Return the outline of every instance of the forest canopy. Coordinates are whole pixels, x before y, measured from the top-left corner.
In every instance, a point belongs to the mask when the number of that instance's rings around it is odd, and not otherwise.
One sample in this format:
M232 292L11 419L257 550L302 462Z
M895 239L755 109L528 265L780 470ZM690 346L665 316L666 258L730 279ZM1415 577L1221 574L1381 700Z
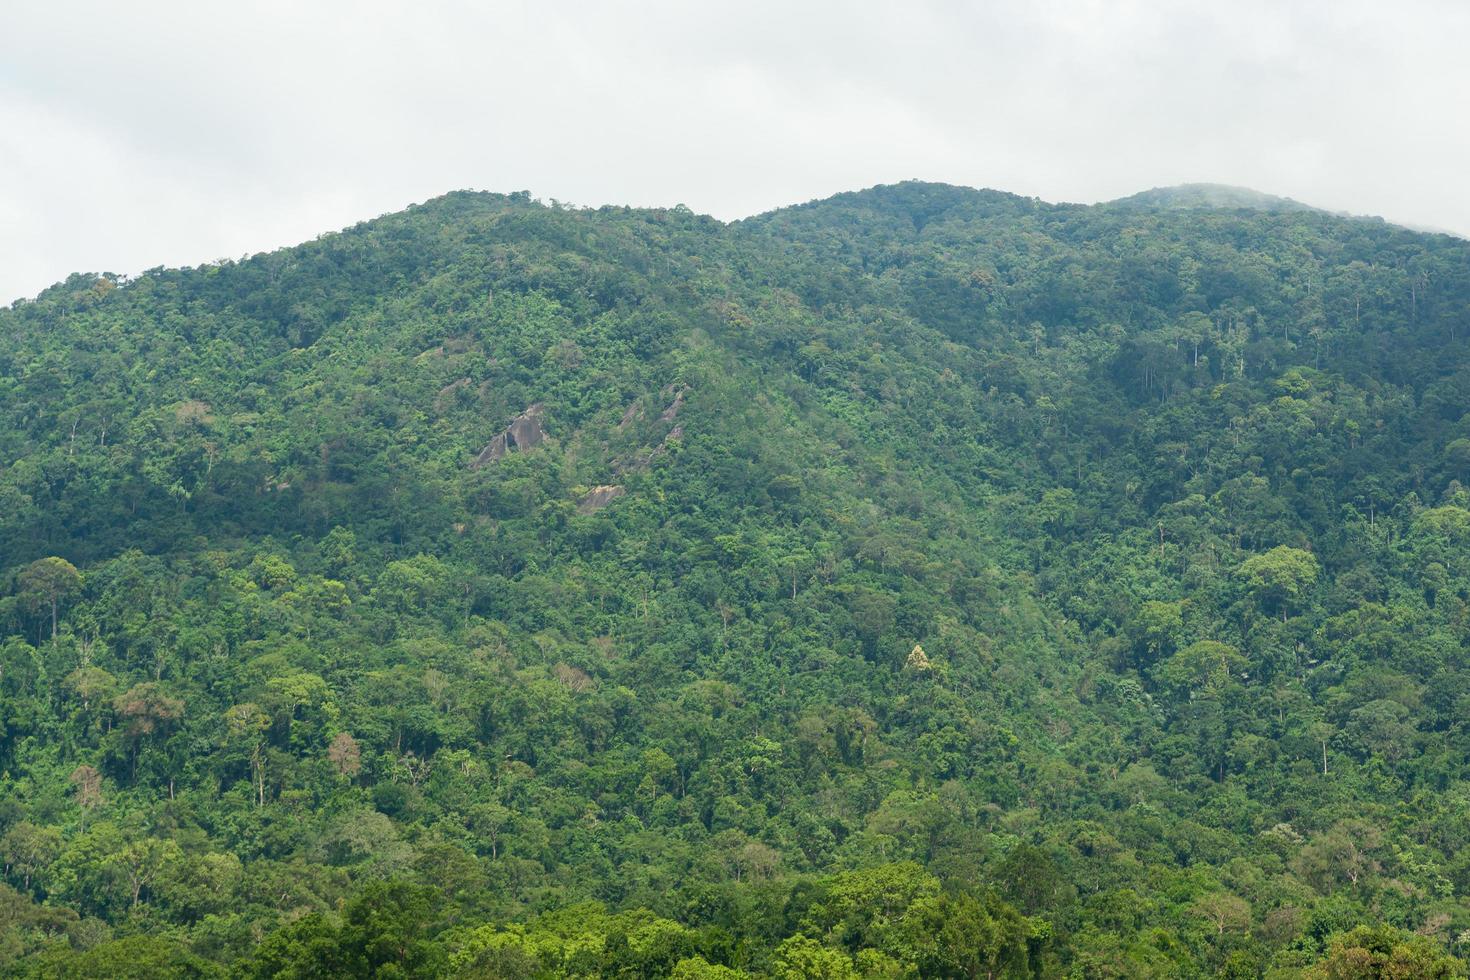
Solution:
M684 210L566 209L514 194L454 193L294 248L197 268L73 277L0 313L0 972L21 977L1465 977L1470 937L1470 242L1312 210L1195 195L1181 208L1154 192L1108 206L1054 205L1001 193L910 181L725 224Z

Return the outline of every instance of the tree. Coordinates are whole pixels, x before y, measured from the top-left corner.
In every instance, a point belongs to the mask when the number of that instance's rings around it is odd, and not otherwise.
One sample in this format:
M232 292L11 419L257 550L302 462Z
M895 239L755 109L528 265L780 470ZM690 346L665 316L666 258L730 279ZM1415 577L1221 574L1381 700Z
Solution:
M152 887L160 903L166 905L171 914L196 923L206 915L225 913L233 906L244 878L244 866L240 859L232 853L184 854L167 865Z
M1446 465L1463 481L1470 476L1470 438L1460 438L1451 441L1445 446L1444 457Z
M53 641L57 638L58 630L59 609L63 601L79 589L81 581L80 573L72 564L64 559L55 556L36 560L22 570L17 579L23 597L35 608L49 609L51 628L50 634Z
M1149 664L1173 651L1177 635L1183 627L1183 614L1187 603L1183 601L1166 602L1158 601L1146 601L1129 621L1127 632L1134 642L1135 648L1143 653L1142 661Z
M136 778L142 747L148 739L165 731L184 716L184 701L166 695L161 685L155 682L144 682L113 699L113 710L125 723L125 733L132 746L132 771Z
M1068 889L1068 884L1052 858L1044 849L1028 844L1019 844L1010 851L997 869L998 880L1003 883L1003 894L1010 901L1016 903L1024 914L1031 915L1056 907Z
M76 669L66 676L62 683L64 688L82 701L82 708L85 713L89 710L92 702L104 699L118 688L117 680L113 675L104 669L92 666L84 666Z
M83 764L76 767L70 775L69 780L75 792L76 802L83 812L82 826L85 830L86 814L104 802L102 791L102 778L100 772L91 765Z
M1012 908L994 900L983 901L965 893L946 893L919 900L905 913L903 927L905 957L915 963L921 976L959 980L1008 977L1021 978L1030 976L1030 924Z
M710 963L702 956L695 956L678 961L670 975L670 980L742 980L750 975L724 966Z
M248 746L252 781L255 785L256 807L263 807L265 800L265 736L271 725L271 718L253 702L234 705L226 713L229 739Z
M639 796L645 798L651 803L657 798L660 792L668 792L672 787L677 775L677 763L663 749L655 747L644 752L641 758L642 777L639 784Z
M164 730L184 715L184 701L166 695L161 685L155 682L147 682L136 685L114 699L113 710L126 722L128 734L134 738L150 736Z
M1361 926L1331 939L1326 957L1303 972L1303 980L1461 980L1468 975L1465 964L1449 955L1431 939L1386 926Z
M1337 736L1338 732L1335 726L1323 720L1315 720L1308 727L1308 734L1311 739L1320 746L1321 756L1321 770L1323 777L1329 774L1329 759L1328 752L1330 744Z
M440 898L433 889L396 882L371 882L345 906L339 926L321 915L308 915L270 937L261 946L251 965L254 976L263 978L341 977L345 978L410 977L438 976L445 964L445 948L434 942L430 931Z
M361 770L361 751L358 741L349 733L344 731L337 734L328 747L328 758L339 775L351 779Z
M512 816L511 810L496 801L473 805L466 815L466 821L470 830L478 837L489 844L491 860L499 858L499 845L506 828L510 823Z
M1315 581L1319 571L1318 561L1310 552L1285 546L1278 546L1263 554L1255 555L1245 560L1237 571L1254 597L1264 605L1280 611L1284 621L1288 610Z
M173 840L149 837L134 841L109 857L108 863L128 891L131 906L135 907L139 905L145 892L170 865L182 859L184 853Z
M1158 669L1159 677L1171 686L1190 694L1207 691L1217 693L1237 683L1237 676L1245 665L1245 658L1233 646L1212 640L1194 642L1174 655Z
M1215 929L1217 936L1223 936L1227 931L1242 932L1249 928L1251 921L1251 911L1249 903L1239 897L1228 892L1216 891L1201 896L1194 901L1190 907L1192 914L1207 921Z
M37 976L75 978L108 978L112 980L223 980L228 974L225 968L193 953L168 939L145 934L102 942L86 950L52 949L37 957L34 964Z
M38 826L28 821L19 821L0 840L0 852L10 873L21 878L23 891L29 892L33 878L42 875L57 857L61 848L61 834L55 828Z
M1330 893L1338 883L1346 882L1356 887L1365 876L1378 871L1379 863L1373 856L1381 842L1382 834L1377 827L1363 820L1348 820L1339 822L1325 832L1314 837L1297 855L1294 864L1298 873L1321 892Z
M811 907L803 924L806 931L831 936L852 951L865 947L884 948L888 943L910 906L921 899L939 895L939 881L916 863L904 862L839 874L828 881L822 901Z
M859 980L859 976L850 958L843 952L825 947L816 941L805 936L797 935L783 941L776 950L770 975L777 980Z

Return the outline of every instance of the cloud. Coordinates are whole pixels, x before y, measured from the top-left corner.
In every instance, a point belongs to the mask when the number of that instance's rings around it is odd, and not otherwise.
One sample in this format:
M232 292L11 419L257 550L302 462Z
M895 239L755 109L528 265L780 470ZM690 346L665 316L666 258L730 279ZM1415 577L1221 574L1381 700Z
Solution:
M105 3L9 4L0 21L0 298L33 293L74 270L132 272L160 264L191 264L285 245L455 188L520 189L577 203L684 204L726 219L883 181L916 177L1010 190L1054 200L1097 201L1164 184L1202 179L1241 184L1330 207L1470 233L1470 130L1460 120L1470 99L1470 65L1455 47L1470 31L1470 7L1456 2L1103 2L1099 0L848 2L365 2Z

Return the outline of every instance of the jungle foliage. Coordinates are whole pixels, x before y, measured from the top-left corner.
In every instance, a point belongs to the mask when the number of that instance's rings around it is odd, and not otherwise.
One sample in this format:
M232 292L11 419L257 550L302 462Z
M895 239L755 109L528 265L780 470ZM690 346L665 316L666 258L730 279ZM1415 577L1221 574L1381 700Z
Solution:
M0 973L26 977L1464 977L1470 924L1470 242L1302 209L1053 205L1001 193L906 182L724 224L685 210L571 209L512 195L458 193L286 250L196 268L74 277L0 314Z

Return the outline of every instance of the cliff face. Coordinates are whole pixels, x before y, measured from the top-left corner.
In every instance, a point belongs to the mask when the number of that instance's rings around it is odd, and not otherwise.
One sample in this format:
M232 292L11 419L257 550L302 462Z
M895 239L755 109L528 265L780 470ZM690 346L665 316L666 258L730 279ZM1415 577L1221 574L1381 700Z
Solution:
M471 464L471 469L477 469L502 458L508 453L525 451L542 444L547 439L541 421L545 413L544 405L537 403L530 406L513 420L502 432L498 434L484 447Z

